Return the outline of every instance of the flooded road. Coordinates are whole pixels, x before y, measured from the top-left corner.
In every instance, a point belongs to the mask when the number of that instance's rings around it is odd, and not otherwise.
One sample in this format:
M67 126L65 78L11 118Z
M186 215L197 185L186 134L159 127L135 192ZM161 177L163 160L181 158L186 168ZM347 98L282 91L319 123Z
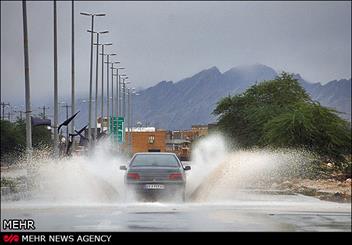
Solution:
M193 151L192 161L183 163L191 166L191 170L187 171L186 196L187 201L183 203L163 202L147 202L125 201L126 189L124 182L124 172L118 168L128 163L128 159L113 154L106 150L105 145L98 146L91 156L76 156L71 158L55 160L39 156L35 164L19 166L18 171L11 170L1 173L1 177L17 183L18 192L1 195L1 219L34 219L36 231L208 231L351 231L351 204L322 201L316 198L268 189L264 184L278 181L283 176L289 176L303 170L306 162L309 162L304 152L281 150L275 151L262 149L254 150L228 150L222 137L212 136L200 141Z
M217 203L186 203L182 204L164 203L141 203L111 204L103 205L99 204L79 205L31 204L11 202L1 204L1 219L17 218L21 219L30 218L35 221L36 231L351 231L351 205L322 201L315 198L299 195L282 195L242 193L236 201Z

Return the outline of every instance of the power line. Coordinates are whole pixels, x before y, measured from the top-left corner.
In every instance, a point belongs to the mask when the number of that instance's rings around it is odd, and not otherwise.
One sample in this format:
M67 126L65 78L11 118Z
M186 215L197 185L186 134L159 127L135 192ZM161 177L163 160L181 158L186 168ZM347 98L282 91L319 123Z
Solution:
M42 107L38 107L38 108L43 110L42 115L44 120L45 118L46 120L46 109L49 109L49 107L46 107L45 105Z

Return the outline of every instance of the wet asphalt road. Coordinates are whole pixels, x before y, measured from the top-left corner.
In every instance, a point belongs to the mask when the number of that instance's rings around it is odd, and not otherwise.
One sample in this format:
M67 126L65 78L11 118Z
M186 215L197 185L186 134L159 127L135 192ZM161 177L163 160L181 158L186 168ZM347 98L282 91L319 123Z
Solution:
M227 202L189 203L180 204L170 203L139 203L117 204L48 204L13 202L2 202L1 207L1 219L18 218L24 219L29 218L35 221L36 231L351 231L351 205L324 201L300 195L286 195L256 194L234 201Z

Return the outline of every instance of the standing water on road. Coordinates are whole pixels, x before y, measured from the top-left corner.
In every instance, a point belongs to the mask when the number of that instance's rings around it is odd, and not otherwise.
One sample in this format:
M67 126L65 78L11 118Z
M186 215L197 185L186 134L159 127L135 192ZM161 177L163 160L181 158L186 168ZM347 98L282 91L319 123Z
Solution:
M351 224L350 220L351 209L349 204L333 203L306 196L251 192L259 186L262 190L266 188L266 183L275 181L282 176L289 176L302 167L309 159L308 154L298 151L280 150L232 150L222 136L217 134L202 138L195 146L190 164L192 168L187 174L187 194L186 203L182 204L175 202L147 202L125 201L124 172L118 167L127 163L128 159L119 156L108 148L109 142L101 142L89 156L77 156L53 161L46 152L37 155L31 166L24 163L19 164L27 175L29 187L26 195L17 199L1 197L1 215L3 219L18 218L25 219L29 217L35 220L37 231L186 231L316 231L320 230L339 231L350 231Z
M190 163L192 170L187 173L187 199L191 202L202 202L229 201L238 198L238 190L251 187L259 181L272 180L284 173L286 175L297 166L302 166L307 159L307 154L302 152L285 150L278 151L268 150L238 150L230 149L224 137L219 134L214 134L202 139L194 146ZM40 153L30 167L23 163L21 164L22 168L27 168L29 174L28 179L32 180L29 197L27 194L27 202L46 204L91 204L124 203L124 194L123 171L119 170L119 166L127 163L128 159L120 156L109 149L110 142L106 140L99 143L92 154L85 156L75 156L58 160L51 159L48 154Z

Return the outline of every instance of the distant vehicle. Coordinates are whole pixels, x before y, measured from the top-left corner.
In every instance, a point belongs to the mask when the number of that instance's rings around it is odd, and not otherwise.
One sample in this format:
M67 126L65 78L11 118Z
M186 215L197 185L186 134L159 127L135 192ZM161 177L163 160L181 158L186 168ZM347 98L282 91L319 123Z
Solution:
M126 171L125 178L125 183L127 187L126 192L126 196L136 195L137 198L142 197L157 199L168 198L174 199L176 197L178 200L185 201L185 192L186 178L185 171L190 170L191 166L184 166L174 153L165 153L147 152L145 153L136 153L132 158L127 166L120 166L120 169Z

